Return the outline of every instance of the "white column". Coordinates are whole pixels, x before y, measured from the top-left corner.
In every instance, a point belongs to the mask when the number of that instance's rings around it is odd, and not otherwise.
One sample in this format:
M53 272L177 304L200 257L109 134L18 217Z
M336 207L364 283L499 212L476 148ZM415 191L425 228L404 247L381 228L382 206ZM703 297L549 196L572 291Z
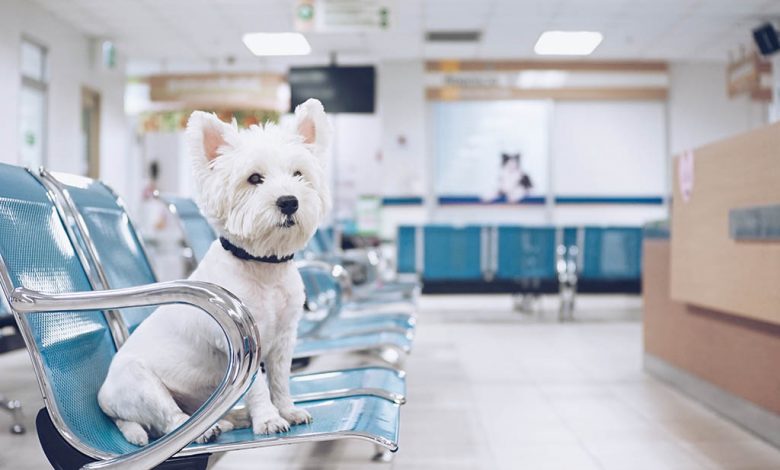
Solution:
M771 57L772 69L772 101L768 108L768 117L770 123L780 121L780 53L776 53Z

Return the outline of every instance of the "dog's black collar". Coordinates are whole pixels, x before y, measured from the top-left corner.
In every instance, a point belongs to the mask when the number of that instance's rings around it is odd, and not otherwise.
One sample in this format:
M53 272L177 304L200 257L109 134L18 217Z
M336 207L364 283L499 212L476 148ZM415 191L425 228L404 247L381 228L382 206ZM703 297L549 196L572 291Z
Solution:
M233 244L224 237L220 237L219 239L223 248L228 251L234 256L240 259L276 264L283 263L292 260L294 256L294 253L280 258L274 255L270 256L253 256L243 249Z

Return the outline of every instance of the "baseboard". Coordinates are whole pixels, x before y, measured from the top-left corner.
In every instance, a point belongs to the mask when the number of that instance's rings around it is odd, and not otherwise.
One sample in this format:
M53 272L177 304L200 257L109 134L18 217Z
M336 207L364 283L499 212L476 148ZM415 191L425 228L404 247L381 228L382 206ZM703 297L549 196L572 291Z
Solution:
M780 415L776 414L742 398L732 394L651 354L645 353L644 358L644 369L654 376L672 385L679 390L750 431L777 447L780 447Z

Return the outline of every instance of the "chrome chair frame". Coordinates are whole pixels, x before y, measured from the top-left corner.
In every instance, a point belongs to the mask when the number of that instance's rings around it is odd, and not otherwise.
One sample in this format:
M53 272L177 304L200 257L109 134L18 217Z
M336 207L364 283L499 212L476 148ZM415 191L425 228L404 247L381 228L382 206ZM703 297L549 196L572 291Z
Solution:
M325 261L314 259L309 260L296 261L296 268L301 269L312 268L327 272L337 281L341 289L343 299L349 300L353 285L350 277L348 271L339 264L332 264ZM307 336L317 337L319 330L323 328L328 322L339 316L342 312L333 310L327 313L320 321L318 327L310 331ZM409 330L401 328L383 328L381 331L393 332L409 336ZM378 330L368 329L360 333L373 333ZM411 318L413 323L415 318L413 314L407 315ZM361 315L354 315L355 318ZM413 337L408 338L413 340ZM315 308L318 306L311 306ZM349 316L344 318L350 318Z
M24 425L24 415L21 401L16 399L9 398L0 391L0 411L6 411L11 417L10 433L15 434L23 434L27 431ZM13 328L17 330L17 334L10 336L0 335L0 342L4 341L11 344L4 344L0 343L0 352L8 352L25 347L22 339L22 344L17 344L21 338L14 318L11 312L5 309L5 302L0 298L0 304L4 307L3 314L0 318L0 328Z
M83 265L88 264L92 267L87 273L88 279L95 289L111 289L110 284L97 248L92 241L88 227L75 202L65 186L58 180L56 175L40 167L38 179L44 186L65 224L68 235L74 245L78 244L76 232L80 233L85 245L85 251L77 250ZM380 388L362 388L358 389L343 389L324 392L319 394L311 393L304 396L293 396L295 402L337 398L361 395L370 395L386 399L398 404L405 404L405 397ZM325 270L338 280L341 285L349 289L351 285L346 271L341 266L314 261L299 261L295 263L299 267L314 267ZM111 326L111 331L118 349L129 336L127 325L120 311L113 310L107 320ZM410 353L392 344L378 344L376 350L382 353L387 349L393 349L398 356ZM121 198L105 183L100 182L114 197L120 207L125 208ZM331 349L321 352L353 352L366 349L346 349L342 350ZM148 257L146 248L143 244L141 237L138 237L144 256ZM312 356L310 354L294 356L294 360ZM135 231L134 225L128 214L128 222ZM329 317L335 312L328 312ZM397 373L402 372L393 368ZM328 319L324 319L321 325Z
M223 416L245 394L260 368L259 332L249 310L231 293L217 285L198 281L176 281L150 284L128 288L69 293L44 293L21 287L14 286L5 261L0 253L0 289L7 298L12 314L17 322L31 358L40 390L46 407L38 416L46 415L52 428L67 446L94 461L81 467L90 470L98 469L151 468L167 462L169 458L201 457L208 454L240 449L272 446L295 443L354 438L365 440L391 451L397 450L397 444L383 437L352 430L342 430L314 435L293 436L267 440L253 440L204 446L186 447ZM179 428L144 447L124 455L117 455L96 449L77 438L70 430L57 405L52 385L47 377L41 352L37 348L33 332L26 318L26 314L49 312L63 315L78 311L94 311L109 312L124 308L177 304L190 305L204 311L214 319L225 334L228 359L225 375L207 401ZM78 241L73 237L72 245L85 272L92 272L95 268L89 264L82 264L87 257ZM46 186L48 197L52 200L51 186ZM54 205L57 211L66 211L66 207Z
M193 248L193 244L189 237L187 230L176 206L157 190L154 190L153 197L163 203L176 221L182 236L182 256L185 261L185 274L190 274L197 268L198 262L195 255L195 251Z
M556 257L556 269L558 277L559 287L559 321L572 321L574 318L574 312L577 290L579 249L576 245L566 246L564 243L557 246Z
M75 208L75 204L68 194L66 188L49 172L42 167L36 172L28 171L45 189L63 223L67 234L85 271L89 284L96 290L105 290L110 289L106 273L99 262L99 257L84 220L80 213ZM129 337L128 328L120 312L114 308L104 312L113 340L118 350ZM79 240L83 241L85 250L81 247ZM82 235L80 238L76 231Z
M226 413L247 390L260 367L259 333L248 309L233 295L219 286L198 281L175 281L122 289L59 294L47 294L20 287L14 287L4 261L0 255L0 284L18 323L32 361L46 408L55 427L69 445L97 462L84 465L85 469L151 468L164 462L170 457L196 454L199 449L189 450L184 448L207 430ZM225 375L211 396L198 411L178 429L143 448L124 455L112 455L93 448L78 440L69 429L56 404L52 387L47 378L42 358L36 347L33 333L24 317L27 313L58 312L100 310L168 304L183 303L203 310L219 324L227 339L228 363Z
M23 421L22 403L18 400L6 398L1 392L0 394L0 410L4 410L10 414L12 419L12 423L10 430L12 434L24 434L26 431Z
M329 348L320 350L314 349L304 353L296 352L292 357L296 359L334 353L350 353L364 351L369 352L376 351L380 359L392 365L396 366L404 361L399 360L411 352L410 348L401 347L390 341L375 344L369 351L362 347L358 348L347 346L343 348ZM317 268L329 273L341 285L351 289L352 284L348 273L343 267L337 264L332 264L319 260L305 260L296 262L297 268ZM317 332L340 313L334 309L330 309L326 316L320 322L317 328L311 331L304 339L318 339ZM386 329L382 332L404 334L410 339L408 330L399 329ZM394 360L386 360L387 356Z
M379 388L369 387L364 388L342 389L337 389L326 392L300 394L293 397L296 402L300 402L320 400L344 398L346 396L364 395L371 396L375 396L392 402L398 405L404 405L406 402L406 396L402 394ZM385 369L395 374L400 378L405 378L407 372L395 368L389 367L367 366L373 369ZM318 371L318 374L328 374L339 373L344 370L330 370ZM356 369L347 369L351 371Z

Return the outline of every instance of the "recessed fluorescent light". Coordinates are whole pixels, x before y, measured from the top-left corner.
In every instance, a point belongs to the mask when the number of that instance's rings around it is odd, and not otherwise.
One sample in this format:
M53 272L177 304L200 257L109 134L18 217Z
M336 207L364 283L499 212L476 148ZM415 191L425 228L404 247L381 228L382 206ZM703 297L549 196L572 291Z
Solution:
M261 56L307 55L311 52L311 48L305 37L299 33L249 33L243 35L243 42L254 55Z
M546 31L540 36L535 45L534 50L537 55L590 55L598 46L602 41L603 37L601 33L588 31Z

